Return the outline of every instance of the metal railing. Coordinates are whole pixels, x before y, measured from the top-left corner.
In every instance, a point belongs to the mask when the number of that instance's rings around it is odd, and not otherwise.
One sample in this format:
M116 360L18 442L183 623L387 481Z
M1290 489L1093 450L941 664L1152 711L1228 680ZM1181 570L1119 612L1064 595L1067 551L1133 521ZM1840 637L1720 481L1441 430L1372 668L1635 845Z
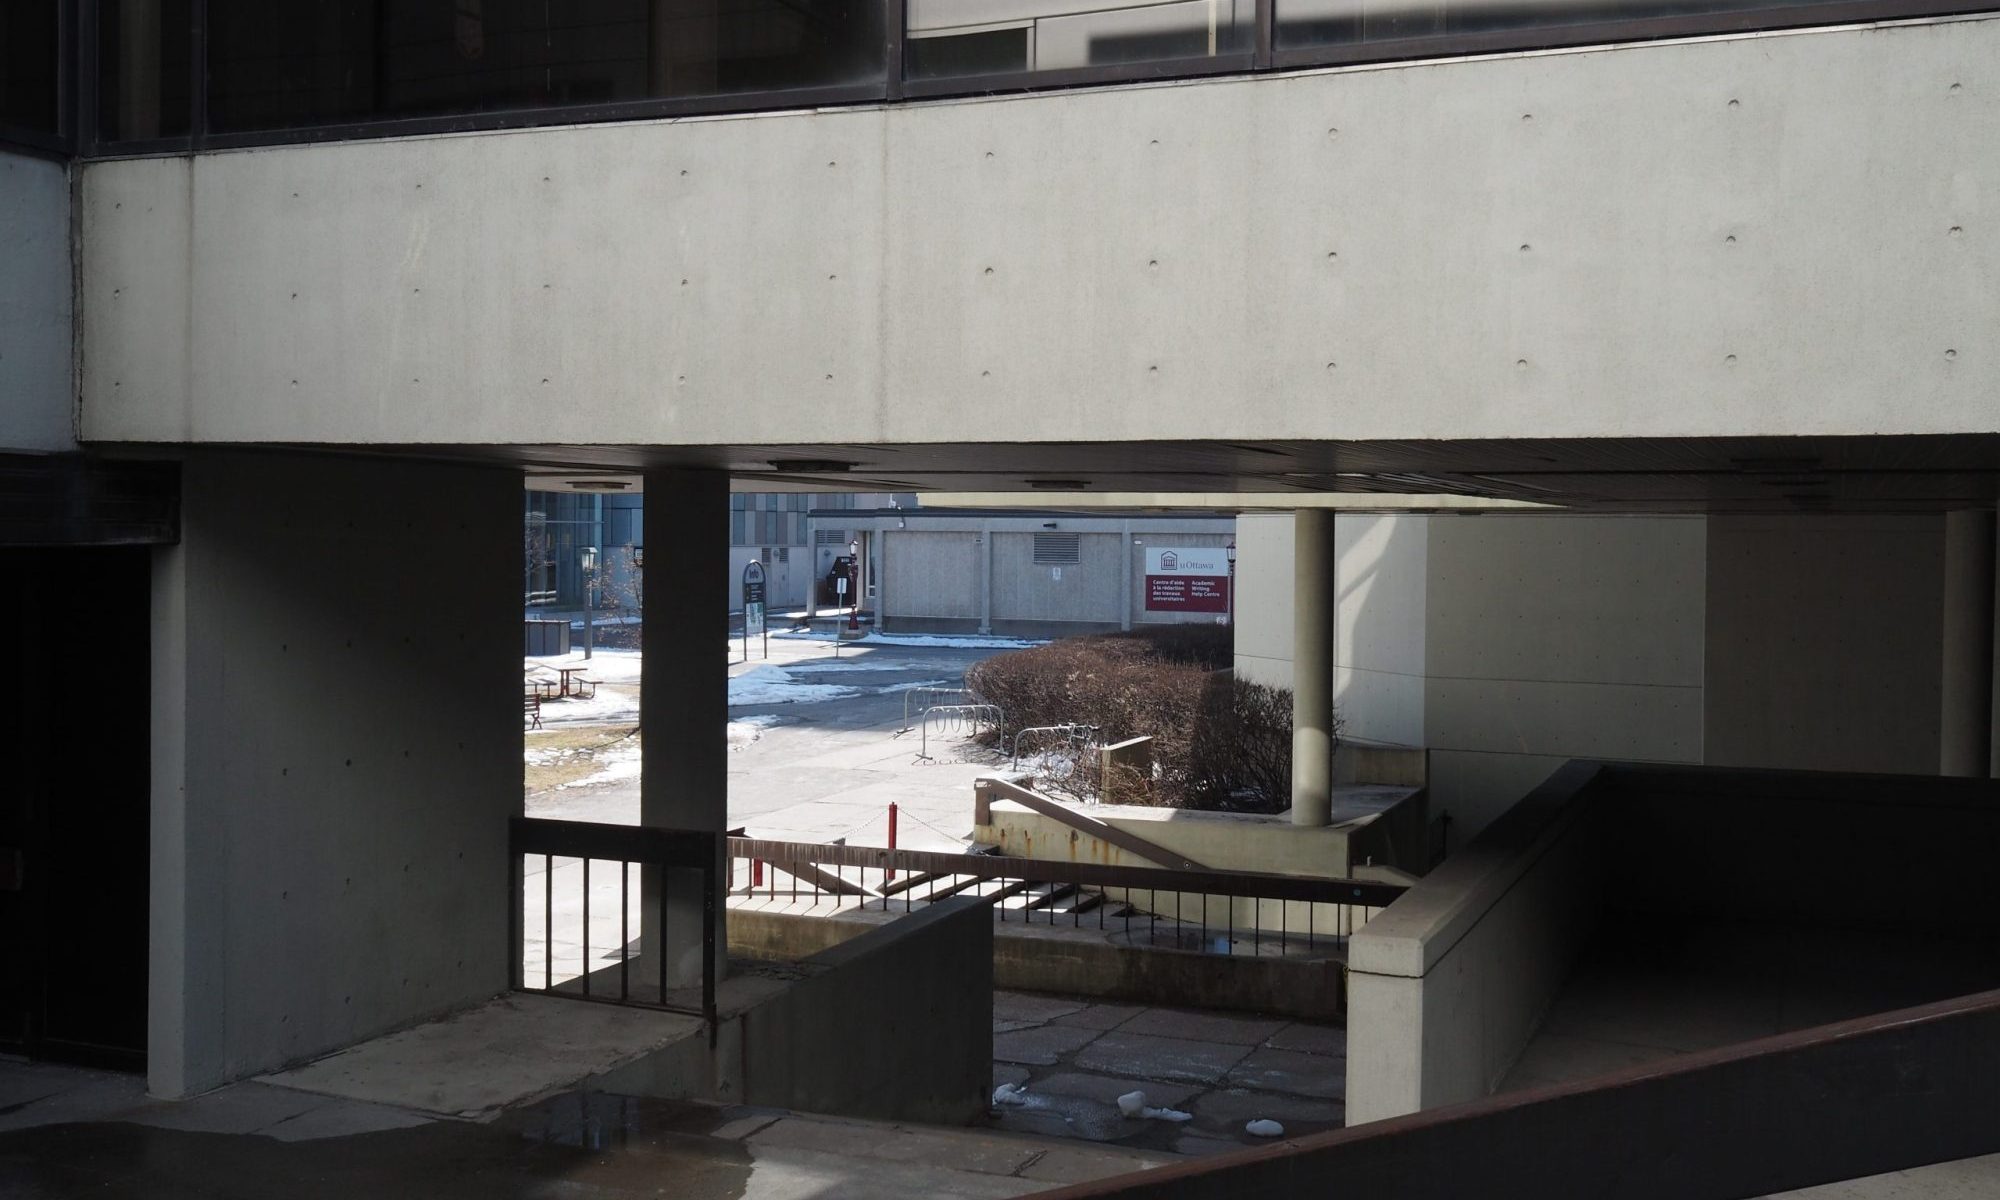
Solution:
M912 712L916 713L919 720L924 712L933 707L944 705L961 705L979 702L977 696L968 688L961 686L944 687L934 686L920 686L910 688L904 693L903 720L898 733L906 733L915 727L912 722Z
M1012 741L1010 767L1018 769L1022 741L1033 736L1033 740L1055 740L1069 748L1073 757L1087 749L1090 742L1096 735L1098 726L1076 723L1066 723L1057 725L1024 727L1016 732Z
M517 817L510 820L511 918L515 989L582 999L702 1015L714 1033L719 971L718 928L720 833ZM701 903L701 978L698 985L676 985L669 972L668 881L677 873L699 880ZM635 948L635 939L648 910L661 914L657 936L647 931L654 961L648 965ZM531 864L540 860L539 959L531 920L536 908L530 886ZM574 931L574 954L558 943ZM593 882L593 864L611 867L609 875L601 869ZM593 964L593 951L607 951Z
M984 730L997 729L1003 720L1002 712L996 705L982 703L935 705L926 708L919 718L920 736L920 758L928 759L928 735L935 726L940 733L975 737Z
M932 901L969 893L992 901L999 919L1084 927L1087 917L1096 928L1151 945L1221 954L1276 955L1343 951L1348 937L1406 890L1402 885L1354 879L1327 879L1251 872L1142 868L973 853L950 853L731 837L728 841L730 896L818 908L824 902L837 907L902 907L905 913Z

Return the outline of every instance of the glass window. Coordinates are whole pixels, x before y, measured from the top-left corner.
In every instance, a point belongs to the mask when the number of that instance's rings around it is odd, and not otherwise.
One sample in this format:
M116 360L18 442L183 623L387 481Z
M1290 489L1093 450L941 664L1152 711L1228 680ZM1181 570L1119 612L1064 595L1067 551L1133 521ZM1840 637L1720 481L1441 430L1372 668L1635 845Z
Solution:
M1282 49L1328 46L1525 29L1598 24L1683 15L1785 7L1785 3L1760 3L1755 0L1427 0L1275 0L1275 44Z
M1028 8L1008 0L909 0L905 66L911 78L937 78L1069 69L1145 62L1194 60L1249 52L1254 46L1255 0L1061 0Z
M59 102L61 41L58 0L0 0L0 124L47 134L60 133L60 106Z
M210 0L210 124L221 132L834 85L880 80L885 76L878 0L422 0Z
M102 0L99 12L99 135L108 142L187 136L191 127L192 99L189 85L192 59L191 14L189 0Z

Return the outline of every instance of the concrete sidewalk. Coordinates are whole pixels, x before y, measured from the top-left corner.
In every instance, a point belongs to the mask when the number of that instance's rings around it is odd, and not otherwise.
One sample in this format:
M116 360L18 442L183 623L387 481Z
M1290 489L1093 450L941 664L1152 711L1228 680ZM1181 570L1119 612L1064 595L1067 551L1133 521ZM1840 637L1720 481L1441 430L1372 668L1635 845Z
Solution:
M338 1099L257 1083L242 1083L184 1102L149 1101L139 1078L0 1058L0 1196L30 1200L89 1196L115 1200L334 1200L417 1197L427 1200L631 1200L670 1195L682 1200L869 1200L881 1197L1009 1197L1161 1164L1173 1156L1067 1144L997 1132L857 1122L773 1110L657 1101L599 1093L564 1093L482 1123L443 1119L388 1105Z

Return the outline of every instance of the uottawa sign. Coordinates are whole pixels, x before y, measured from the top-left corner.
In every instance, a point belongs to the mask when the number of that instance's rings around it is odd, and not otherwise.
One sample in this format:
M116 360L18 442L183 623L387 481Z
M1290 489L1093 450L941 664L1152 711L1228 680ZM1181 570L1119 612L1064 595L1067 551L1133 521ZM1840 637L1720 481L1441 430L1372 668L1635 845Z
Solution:
M1224 613L1228 611L1230 576L1225 547L1147 547L1145 611Z

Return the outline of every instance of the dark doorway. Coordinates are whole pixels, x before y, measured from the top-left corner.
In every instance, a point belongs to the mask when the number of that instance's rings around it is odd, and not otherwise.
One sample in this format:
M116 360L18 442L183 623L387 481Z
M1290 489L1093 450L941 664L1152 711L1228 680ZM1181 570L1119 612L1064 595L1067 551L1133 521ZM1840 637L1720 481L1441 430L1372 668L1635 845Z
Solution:
M144 1067L147 992L149 826L150 553L146 547L0 549L0 741L0 962L0 1049L134 1070Z

